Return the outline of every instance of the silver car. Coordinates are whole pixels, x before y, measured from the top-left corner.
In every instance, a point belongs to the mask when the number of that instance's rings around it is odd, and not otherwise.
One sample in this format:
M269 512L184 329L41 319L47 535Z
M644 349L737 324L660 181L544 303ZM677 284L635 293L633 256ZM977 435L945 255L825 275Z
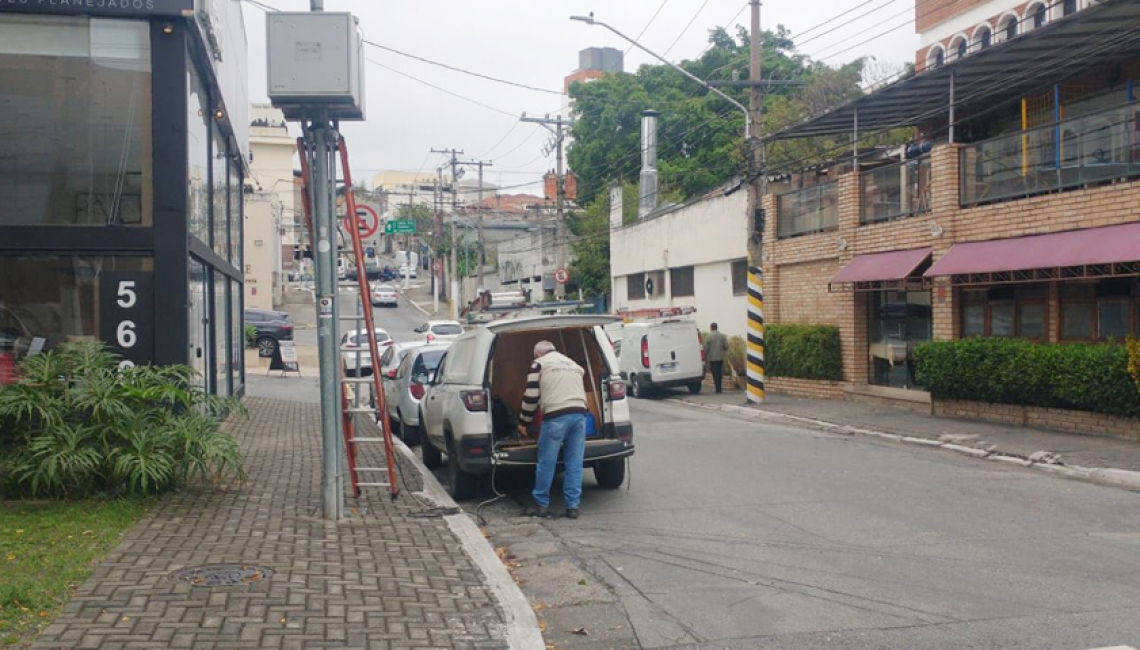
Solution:
M425 345L412 348L407 354L396 370L395 377L386 379L384 386L386 401L393 432L407 444L413 446L419 443L419 404L424 395L426 387L450 345L450 344Z
M372 372L372 364L368 338L366 330L351 330L343 335L340 342L342 354L348 376L369 376ZM377 327L374 330L380 354L383 355L386 348L391 346L395 343L384 329ZM360 367L358 372L357 366L358 358Z

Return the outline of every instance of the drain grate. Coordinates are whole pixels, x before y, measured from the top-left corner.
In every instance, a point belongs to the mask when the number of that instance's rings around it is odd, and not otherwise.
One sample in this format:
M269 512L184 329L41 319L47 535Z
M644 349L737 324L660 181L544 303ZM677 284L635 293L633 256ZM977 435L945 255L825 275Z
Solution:
M245 585L267 579L273 575L273 570L264 567L244 564L219 564L217 565L206 565L186 568L171 573L170 578L177 581L186 582L198 587L217 587Z

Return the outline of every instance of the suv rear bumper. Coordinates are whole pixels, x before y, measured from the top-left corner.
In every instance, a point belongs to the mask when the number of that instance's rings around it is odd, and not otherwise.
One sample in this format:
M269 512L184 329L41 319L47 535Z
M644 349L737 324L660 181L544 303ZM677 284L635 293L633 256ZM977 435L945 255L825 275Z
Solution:
M619 459L632 456L635 450L634 443L616 439L587 439L583 465L588 466L595 462ZM501 448L494 454L494 462L501 466L537 466L538 444L529 444L520 446Z

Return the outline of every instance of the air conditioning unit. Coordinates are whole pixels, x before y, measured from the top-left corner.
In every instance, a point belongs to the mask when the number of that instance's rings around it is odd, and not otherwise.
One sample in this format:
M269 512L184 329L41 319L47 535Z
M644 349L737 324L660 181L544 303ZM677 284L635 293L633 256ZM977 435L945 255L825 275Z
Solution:
M348 12L274 12L267 15L267 63L268 95L274 106L282 110L288 120L300 120L318 110L327 110L331 119L348 120L363 120L365 116L364 42L357 19Z

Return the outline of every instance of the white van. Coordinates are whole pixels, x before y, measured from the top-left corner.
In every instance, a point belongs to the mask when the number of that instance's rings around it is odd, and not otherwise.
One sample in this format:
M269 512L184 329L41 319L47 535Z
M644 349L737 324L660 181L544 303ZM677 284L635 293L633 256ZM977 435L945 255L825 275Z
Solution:
M699 327L694 320L686 318L670 318L643 322L626 323L619 329L613 326L607 329L619 358L619 366L622 377L627 380L630 396L641 398L654 389L686 386L692 394L700 393L704 372L704 353Z

